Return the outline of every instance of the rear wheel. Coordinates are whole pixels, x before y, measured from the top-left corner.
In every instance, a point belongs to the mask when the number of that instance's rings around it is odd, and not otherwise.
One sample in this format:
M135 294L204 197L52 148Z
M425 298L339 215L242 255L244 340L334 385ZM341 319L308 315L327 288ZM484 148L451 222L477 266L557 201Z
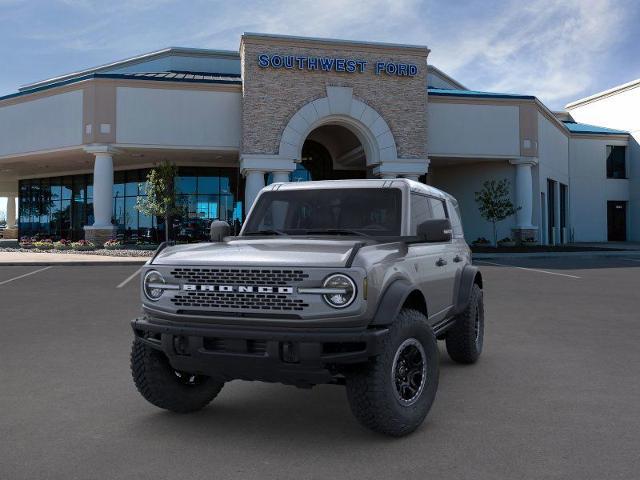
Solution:
M134 382L138 390L145 399L157 407L179 413L188 413L202 409L216 397L224 385L224 381L207 376L178 371L172 368L165 354L152 348L138 340L134 340L131 355L131 368Z
M451 359L459 363L468 364L476 363L482 351L484 334L484 318L483 295L482 289L476 284L474 284L471 291L469 303L466 309L457 317L454 326L446 333L446 345L447 351Z
M423 314L415 310L403 309L391 326L382 353L366 364L349 373L346 377L347 393L352 412L361 424L375 431L394 436L401 436L413 432L423 421L431 407L437 390L439 374L437 341Z

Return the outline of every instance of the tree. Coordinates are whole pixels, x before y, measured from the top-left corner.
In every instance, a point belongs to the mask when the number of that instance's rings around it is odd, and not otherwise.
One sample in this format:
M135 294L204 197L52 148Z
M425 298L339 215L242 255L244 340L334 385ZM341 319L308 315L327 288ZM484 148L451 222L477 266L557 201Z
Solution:
M499 181L492 180L484 182L481 191L475 193L475 199L482 217L492 223L494 246L497 245L497 223L515 214L521 207L515 207L511 201L510 196L509 183L507 179L503 179Z
M178 173L177 167L173 164L167 161L163 161L148 173L145 185L140 186L146 190L146 196L138 196L137 200L136 209L145 215L163 217L165 225L165 240L169 241L169 220L174 215L178 215L182 213L182 208L178 205L174 179Z

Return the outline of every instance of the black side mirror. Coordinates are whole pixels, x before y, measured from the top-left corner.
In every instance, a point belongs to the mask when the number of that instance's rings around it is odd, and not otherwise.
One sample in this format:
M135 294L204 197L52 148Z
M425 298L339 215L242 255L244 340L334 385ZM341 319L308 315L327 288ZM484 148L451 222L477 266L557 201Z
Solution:
M452 238L452 231L451 224L449 219L431 219L423 222L417 226L417 236L424 241L429 242L449 242Z

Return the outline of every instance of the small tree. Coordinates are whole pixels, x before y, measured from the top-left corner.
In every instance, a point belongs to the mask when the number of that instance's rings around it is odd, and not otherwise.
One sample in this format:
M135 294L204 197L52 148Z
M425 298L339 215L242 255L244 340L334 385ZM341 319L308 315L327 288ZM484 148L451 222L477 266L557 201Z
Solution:
M506 178L499 181L492 180L484 182L481 191L475 193L475 199L482 217L492 223L494 246L497 245L497 223L515 214L520 207L516 208L510 200L509 182Z
M169 219L174 215L182 214L182 210L177 203L177 198L175 188L174 179L177 175L178 171L177 167L173 164L167 161L163 161L148 173L146 186L141 185L146 191L146 196L139 196L137 199L136 209L145 215L163 217L165 225L165 240L169 241Z

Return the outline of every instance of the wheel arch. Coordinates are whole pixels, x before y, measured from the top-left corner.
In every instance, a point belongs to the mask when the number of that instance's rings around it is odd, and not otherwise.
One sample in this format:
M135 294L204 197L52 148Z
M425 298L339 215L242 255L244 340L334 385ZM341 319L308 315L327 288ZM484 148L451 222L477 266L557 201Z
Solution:
M408 280L404 279L397 279L390 284L384 291L378 304L377 310L371 325L388 325L392 323L402 308L411 308L419 311L428 317L427 301L420 289Z
M477 285L483 290L483 280L482 275L477 266L469 265L465 266L461 275L457 298L455 311L457 314L463 312L468 305L473 285Z

